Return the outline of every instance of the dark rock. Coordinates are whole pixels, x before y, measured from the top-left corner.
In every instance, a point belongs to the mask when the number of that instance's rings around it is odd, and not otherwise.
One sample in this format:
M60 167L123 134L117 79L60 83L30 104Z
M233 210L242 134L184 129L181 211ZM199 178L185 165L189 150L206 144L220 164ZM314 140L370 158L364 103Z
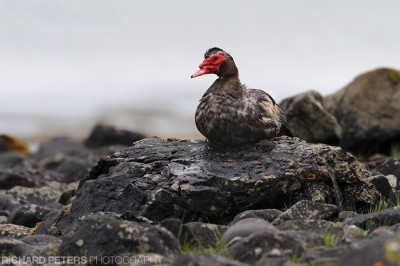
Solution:
M187 265L196 266L246 266L249 264L245 264L237 261L232 261L232 260L221 256L201 255L188 254L184 254L177 258L171 265L172 266L189 266Z
M380 226L390 226L395 224L400 223L400 207L392 207L394 208L387 209L380 211L357 216L344 222L344 224L351 225L355 225L359 227L367 230L371 230L376 228Z
M47 207L43 206L39 206L34 204L24 204L17 208L10 214L9 219L9 223L15 224L17 225L21 225L32 228L39 222L44 218L44 216L51 212L55 210L55 206L52 206L52 208ZM61 206L57 207L61 208Z
M246 218L239 221L230 226L222 236L222 240L227 243L234 239L241 239L248 236L252 234L261 234L265 232L277 232L278 230L271 224L264 219L256 218Z
M296 219L300 220L313 219L320 219L329 220L336 219L339 213L338 208L336 205L320 203L306 200L303 200L298 202L291 207L280 215L273 222L273 224L278 224L283 221L288 220L292 220Z
M68 215L71 209L67 206L64 207L49 213L43 218L35 232L35 234L43 234L55 236L64 236L69 230L69 228L73 222L72 216Z
M396 189L400 189L400 161L398 160L393 159L389 159L384 162L376 167L375 170L383 174L384 175L393 175L397 177L395 188Z
M374 265L397 266L400 260L400 234L394 234L396 235L385 236L377 238L370 240L361 241L355 244L351 245L351 249L339 258L338 266L357 266Z
M10 169L0 168L0 189L10 189L16 186L30 187L34 187L36 184L31 175L30 176L27 172Z
M234 219L229 223L232 224L240 220L248 218L260 218L265 220L269 222L271 222L277 218L281 213L282 215L282 211L275 209L262 209L258 210L251 210L245 211L236 215Z
M120 145L131 146L135 142L146 137L142 134L138 133L127 130L120 129L116 129L115 127L103 125L96 125L85 142L85 145L91 148L95 148L105 146L116 145Z
M63 238L59 253L60 255L77 256L115 256L123 254L128 254L132 255L137 254L153 253L165 256L170 256L176 254L179 249L179 244L175 237L167 230L160 226L139 224L135 222L130 222L106 215L98 215L89 215L81 219L74 222Z
M325 110L323 102L323 97L317 91L310 91L285 99L280 103L280 107L284 110L287 118L289 128L294 136L312 143L323 143L331 145L337 145L340 143L341 133L341 128L335 117Z
M393 69L381 68L361 75L344 88L333 94L325 97L324 102L328 111L335 116L342 128L342 136L341 145L344 149L352 152L356 154L371 154L379 152L389 154L392 147L399 145L400 133L400 104L400 72Z
M60 246L61 244L61 239L58 238L53 236L45 235L33 235L22 238L21 241L31 246L35 247L35 252L37 252L42 256L46 258L50 257L48 256L56 257Z
M0 237L11 237L15 239L19 239L24 237L30 234L32 229L24 226L12 224L0 224Z
M368 181L373 184L376 188L385 198L390 198L393 193L393 189L389 182L389 181L387 177L383 175L375 175L367 178Z
M0 152L0 167L4 167L11 168L23 164L25 157L19 153L15 152Z
M301 242L291 236L287 235L286 233L274 231L267 231L262 233L256 233L252 234L233 243L232 245L228 246L228 250L224 254L232 257L237 260L253 265L259 260L260 260L263 254L271 252L273 250L277 250L280 252L286 253L288 252L294 254L299 257L304 252L304 248Z
M263 141L254 146L244 147L240 150L219 152L211 150L206 143L189 141L167 141L157 138L149 138L136 142L133 146L100 161L80 183L76 198L73 203L71 214L76 218L86 214L102 211L120 213L131 212L154 221L159 221L168 217L184 217L190 221L200 218L216 224L230 221L237 214L249 209L282 208L303 199L335 204L355 209L373 204L381 197L372 184L366 182L357 162L354 157L339 148L320 144L310 144L295 138L278 138L272 141Z

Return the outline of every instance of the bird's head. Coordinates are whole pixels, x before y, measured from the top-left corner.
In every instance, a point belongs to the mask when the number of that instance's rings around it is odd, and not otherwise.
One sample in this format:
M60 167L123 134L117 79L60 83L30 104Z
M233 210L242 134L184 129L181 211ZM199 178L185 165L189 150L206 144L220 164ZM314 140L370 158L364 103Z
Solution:
M228 74L233 74L233 72L237 73L237 69L232 57L226 52L219 48L215 47L207 50L204 56L204 60L199 66L200 69L193 74L190 78L194 78L206 74L215 74L219 76L224 76Z

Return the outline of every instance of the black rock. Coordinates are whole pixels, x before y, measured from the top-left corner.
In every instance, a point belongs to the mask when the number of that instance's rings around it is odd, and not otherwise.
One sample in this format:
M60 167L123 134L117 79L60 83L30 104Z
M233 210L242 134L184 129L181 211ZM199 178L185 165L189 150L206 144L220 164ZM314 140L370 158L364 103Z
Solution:
M339 148L320 144L310 144L295 138L278 138L271 141L263 141L256 145L232 151L212 151L205 142L181 141L168 141L157 138L149 138L137 142L132 146L100 161L80 183L76 198L73 203L71 214L76 218L86 214L102 211L120 213L131 212L154 221L159 221L168 217L183 218L192 221L200 218L212 223L221 223L231 221L235 215L246 210L272 208L281 209L303 199L335 204L339 206L355 209L373 204L379 200L380 195L372 184L366 182L358 163L354 157Z
M393 193L393 189L389 182L389 180L383 175L375 175L368 177L368 181L373 184L376 188L385 198L389 198Z
M17 208L10 214L9 219L9 223L26 226L27 227L33 227L39 222L49 213L55 210L56 206L52 206L52 208L47 207L43 206L39 206L34 204L24 204ZM61 206L57 207L61 208Z
M143 134L121 129L117 129L111 126L101 125L96 125L85 142L85 145L91 148L96 148L105 146L116 145L120 145L131 146L135 142L146 137Z
M165 256L171 256L177 253L179 249L179 244L175 237L167 230L159 226L142 224L120 220L118 218L107 215L98 215L89 215L79 220L75 221L63 237L61 246L59 251L59 255L64 256L99 256L108 257L126 254L130 255L151 253L159 254ZM97 264L102 262L95 262L93 264Z

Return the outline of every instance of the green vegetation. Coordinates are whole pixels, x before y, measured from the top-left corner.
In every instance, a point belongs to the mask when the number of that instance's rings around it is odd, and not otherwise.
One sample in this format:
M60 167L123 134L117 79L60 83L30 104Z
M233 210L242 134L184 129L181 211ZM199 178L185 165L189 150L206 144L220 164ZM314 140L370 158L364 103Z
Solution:
M300 257L296 252L292 251L289 255L288 257L288 261L292 263L297 263L301 262L301 258Z
M391 149L389 157L395 159L396 159L400 158L400 145L393 145L391 148Z
M336 244L337 236L333 234L327 232L323 234L324 244L326 247L331 248L335 246Z
M198 240L194 239L189 239L189 238L186 234L182 234L182 230L180 229L178 236L182 253L201 254L213 255L218 254L222 252L226 249L226 244L222 239L222 233L221 233L217 231L214 232L214 242L209 244L207 244L203 243Z

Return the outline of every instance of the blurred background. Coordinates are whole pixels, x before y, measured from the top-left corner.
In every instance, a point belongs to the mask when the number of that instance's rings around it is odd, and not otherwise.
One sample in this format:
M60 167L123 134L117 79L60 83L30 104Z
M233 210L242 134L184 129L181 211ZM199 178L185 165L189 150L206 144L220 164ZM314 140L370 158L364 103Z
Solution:
M231 54L238 65L242 82L253 88L263 89L272 95L278 102L285 98L313 88L326 96L343 87L360 73L380 67L398 67L400 58L400 35L398 31L400 23L400 0L335 0L312 0L196 1L72 0L0 0L0 132L28 139L58 135L66 135L78 138L84 138L94 125L99 122L152 135L194 139L202 138L194 125L194 114L199 100L216 76L207 75L191 80L190 75L195 72L202 61L204 52L211 47L218 46Z

